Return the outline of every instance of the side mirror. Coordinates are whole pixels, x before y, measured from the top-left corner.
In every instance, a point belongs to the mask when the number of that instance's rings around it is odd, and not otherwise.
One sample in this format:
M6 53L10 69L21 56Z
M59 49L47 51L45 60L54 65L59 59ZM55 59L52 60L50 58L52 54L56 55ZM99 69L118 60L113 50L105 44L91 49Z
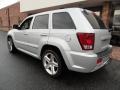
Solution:
M14 24L13 27L13 29L20 29L18 25L16 24Z

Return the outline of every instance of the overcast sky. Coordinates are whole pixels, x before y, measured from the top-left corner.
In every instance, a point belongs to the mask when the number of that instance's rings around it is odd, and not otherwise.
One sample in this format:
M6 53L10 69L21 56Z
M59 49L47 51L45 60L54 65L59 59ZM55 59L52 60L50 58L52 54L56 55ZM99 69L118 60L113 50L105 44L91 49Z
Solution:
M18 2L20 0L0 0L0 9L12 4Z

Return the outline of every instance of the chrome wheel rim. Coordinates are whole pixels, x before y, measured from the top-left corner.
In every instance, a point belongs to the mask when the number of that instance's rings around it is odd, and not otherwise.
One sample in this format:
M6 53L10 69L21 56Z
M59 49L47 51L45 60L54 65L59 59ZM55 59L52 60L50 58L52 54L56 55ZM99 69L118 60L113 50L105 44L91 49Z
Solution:
M54 54L50 53L48 53L44 55L43 61L43 65L48 74L53 75L55 75L58 71L58 62Z
M9 38L8 43L9 52L10 51L12 51L13 47L12 46L12 42Z

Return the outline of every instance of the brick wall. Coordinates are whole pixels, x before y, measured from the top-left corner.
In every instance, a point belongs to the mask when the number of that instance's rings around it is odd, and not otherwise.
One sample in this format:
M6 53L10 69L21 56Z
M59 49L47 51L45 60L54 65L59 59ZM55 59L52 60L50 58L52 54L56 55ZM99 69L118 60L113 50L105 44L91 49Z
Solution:
M8 19L7 21L8 17L7 14L7 10L6 9L2 9L1 11L0 9L0 16L1 26L8 26Z
M4 29L8 29L12 27L14 23L15 24L19 24L27 15L27 13L20 13L20 3L15 3L17 4L14 4L5 8L1 9L0 10L0 30L1 28Z

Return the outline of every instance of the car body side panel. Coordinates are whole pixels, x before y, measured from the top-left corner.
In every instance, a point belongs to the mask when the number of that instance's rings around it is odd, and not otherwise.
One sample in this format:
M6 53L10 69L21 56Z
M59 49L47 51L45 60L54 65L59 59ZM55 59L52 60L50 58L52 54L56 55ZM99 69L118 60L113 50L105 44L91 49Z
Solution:
M109 36L103 39L110 39L110 35L108 35L109 33L104 34L104 30L99 36L99 31L95 31L85 17L81 12L84 9L75 8L71 8L73 9L64 9L52 11L49 12L50 16L49 25L49 29L45 30L36 29L32 29L33 22L32 21L31 27L28 34L28 44L26 48L28 49L24 50L21 48L19 46L16 42L16 37L14 36L15 32L19 32L18 30L14 29L8 32L8 35L12 36L14 43L16 47L17 48L22 51L30 55L35 57L40 58L41 49L42 49L44 45L51 45L56 47L59 48L60 51L62 55L69 70L77 71L82 72L90 72L97 66L96 63L96 62L99 57L97 53L100 52L101 52L101 45L99 49L99 45L97 44L97 40L98 40L102 37L102 33L103 35L107 35ZM68 12L71 17L76 27L76 29L52 29L52 13L56 12L54 13L61 12ZM82 49L77 37L76 33L94 33L98 36L95 36L95 45L98 45L94 48L97 50L91 50L87 51L83 50ZM105 61L100 67L105 65L104 64L108 61L106 59ZM33 15L33 17L37 16L38 15L42 15L42 13L40 14ZM109 40L105 42L108 43L106 44L108 47ZM45 14L47 13L43 13L43 15ZM103 43L98 42L101 44ZM99 67L99 66L97 67L98 69Z

